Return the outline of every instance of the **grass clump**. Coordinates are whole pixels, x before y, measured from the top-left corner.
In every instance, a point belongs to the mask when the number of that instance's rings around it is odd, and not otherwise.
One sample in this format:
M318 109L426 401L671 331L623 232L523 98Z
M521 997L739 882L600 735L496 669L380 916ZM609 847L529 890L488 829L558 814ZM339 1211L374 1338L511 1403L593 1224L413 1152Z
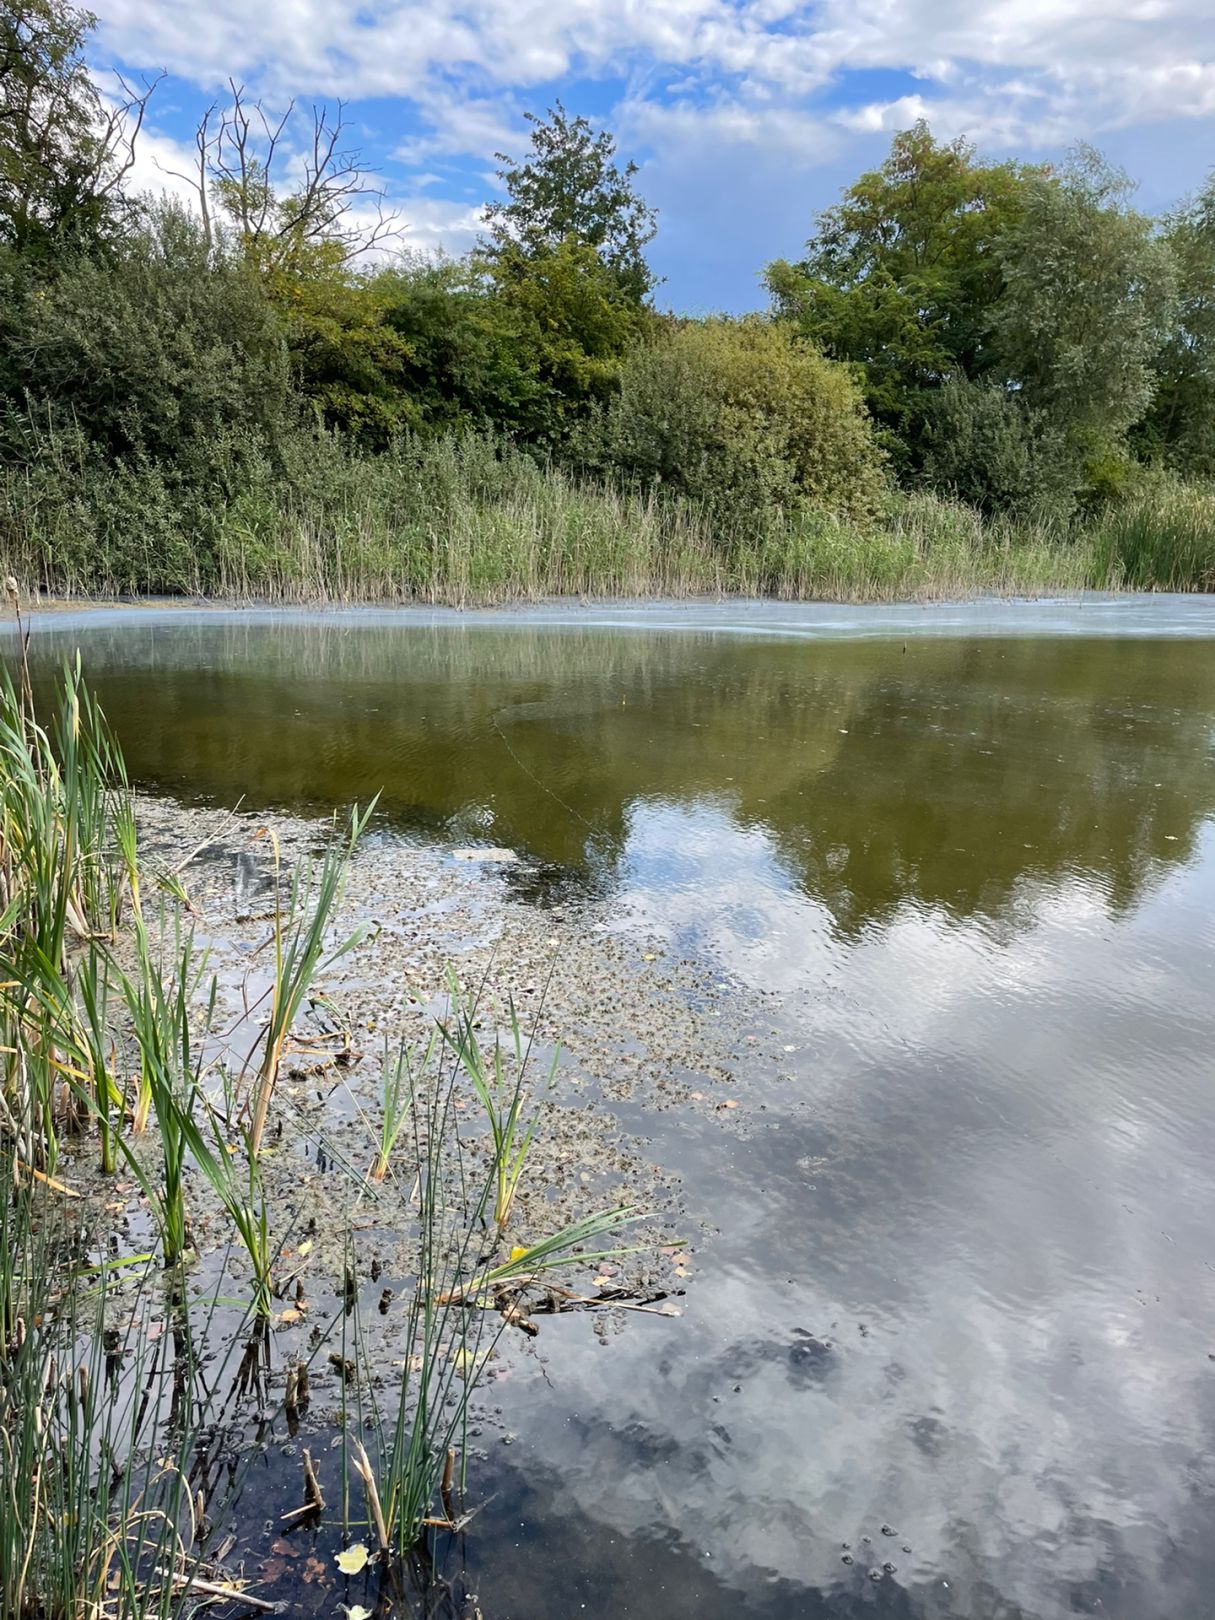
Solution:
M1095 526L1093 536L1093 579L1112 588L1183 591L1215 589L1215 488L1159 479L1105 512Z
M443 1037L469 1081L490 1131L493 1186L492 1214L499 1233L507 1226L526 1160L542 1120L543 1096L553 1088L560 1054L553 1054L546 1084L538 1100L530 1096L525 1086L532 1041L525 1043L513 1001L509 1008L509 1057L505 1054L501 1034L496 1034L491 1053L487 1055L478 1036L475 1006L464 1003L454 976L448 981L452 1013L443 1026Z
M348 862L374 808L374 803L361 813L357 805L351 812L343 841L326 849L318 867L304 862L294 872L285 898L282 890L280 853L276 835L269 833L274 852L274 881L273 920L274 974L269 1017L265 1033L262 1057L256 1080L248 1148L254 1158L259 1154L269 1107L277 1080L283 1049L305 997L319 970L332 964L356 945L362 933L356 931L326 950L326 932L343 890Z

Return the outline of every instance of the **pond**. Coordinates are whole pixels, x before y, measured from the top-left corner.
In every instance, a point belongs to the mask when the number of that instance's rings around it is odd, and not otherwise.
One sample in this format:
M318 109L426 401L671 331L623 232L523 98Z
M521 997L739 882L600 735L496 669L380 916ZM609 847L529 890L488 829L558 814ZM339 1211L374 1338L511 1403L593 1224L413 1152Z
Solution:
M40 676L78 646L138 784L188 802L318 814L379 792L379 836L430 849L501 845L521 859L462 879L538 918L558 911L634 965L690 963L720 995L679 988L688 1020L716 1021L731 1108L658 1105L636 1086L602 1105L675 1178L693 1260L679 1320L632 1318L609 1333L564 1318L489 1399L514 1443L488 1448L475 1482L484 1507L453 1557L486 1620L887 1615L942 1620L1050 1620L1075 1613L1153 1620L1208 1616L1215 1583L1215 712L1215 603L1165 597L866 609L752 603L481 612L117 610L38 618L30 652Z

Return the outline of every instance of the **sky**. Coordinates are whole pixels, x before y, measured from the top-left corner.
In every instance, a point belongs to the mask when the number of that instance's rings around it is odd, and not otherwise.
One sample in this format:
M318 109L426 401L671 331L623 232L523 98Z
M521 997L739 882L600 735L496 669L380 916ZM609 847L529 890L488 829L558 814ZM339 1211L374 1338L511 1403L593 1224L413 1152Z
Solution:
M100 24L89 55L103 87L115 70L135 77L163 74L150 106L135 178L150 189L181 189L171 172L185 169L197 119L234 78L271 108L343 101L350 134L407 226L404 242L414 250L464 252L478 235L481 208L495 190L495 151L520 156L527 147L526 111L542 112L556 101L614 133L621 155L639 163L638 188L660 215L650 262L664 279L656 301L689 314L763 307L762 266L776 256L796 256L816 217L859 172L880 162L893 133L924 116L942 139L965 134L989 157L1053 158L1080 140L1097 145L1139 183L1138 205L1156 213L1195 188L1215 162L1215 0L665 0L205 0L90 0Z

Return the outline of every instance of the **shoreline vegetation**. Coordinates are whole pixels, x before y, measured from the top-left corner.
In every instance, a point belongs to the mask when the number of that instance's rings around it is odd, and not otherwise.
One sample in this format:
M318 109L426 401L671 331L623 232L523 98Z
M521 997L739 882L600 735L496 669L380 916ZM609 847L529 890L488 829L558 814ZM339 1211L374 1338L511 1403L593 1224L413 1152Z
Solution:
M181 858L154 849L114 739L77 666L66 668L45 719L37 716L28 670L0 681L0 1427L0 1612L17 1620L167 1617L193 1601L275 1611L257 1589L276 1580L262 1541L303 1531L324 1587L362 1573L384 1607L406 1604L435 1536L460 1532L468 1518L469 1406L504 1333L537 1334L534 1312L612 1309L678 1315L650 1276L680 1244L657 1239L651 1217L622 1202L588 1210L568 1137L578 1109L549 1106L559 1075L544 1002L520 1012L483 976L466 987L449 967L427 998L383 970L357 1024L340 965L350 955L360 984L380 932L346 902L370 808L334 820L329 835L230 815ZM240 1500L252 1460L301 1436L298 1502L272 1522ZM197 861L209 844L246 835L259 851L255 909L229 897L230 922ZM350 1098L353 1118L301 1101L302 1080ZM599 1294L566 1285L586 1276L606 1284Z
M1063 529L1046 522L987 518L970 506L928 493L890 492L879 510L863 518L806 511L771 521L764 532L723 533L721 522L693 502L586 480L487 438L403 439L371 459L323 432L298 447L308 479L251 481L230 501L208 512L168 513L156 532L110 520L100 496L90 510L87 480L66 467L56 469L79 493L57 504L41 499L31 480L0 476L0 567L36 599L177 596L228 601L423 603L471 606L562 597L680 598L706 595L875 602L1082 591L1204 591L1215 587L1215 491L1158 478L1125 502ZM123 474L123 511L141 503L139 473Z
M1136 210L1131 181L1087 147L1055 165L988 160L965 140L938 141L924 122L894 135L888 156L815 219L801 257L763 266L764 312L688 317L660 307L663 285L647 256L659 222L612 137L559 105L529 119L524 155L501 155L479 242L459 260L410 253L408 229L353 145L340 108L262 105L236 82L197 128L197 166L169 201L133 189L139 139L155 107L155 84L104 102L88 57L95 19L61 0L18 0L0 22L0 567L32 595L175 594L283 600L478 602L558 596L731 594L860 600L1082 589L1215 589L1215 178L1159 218Z

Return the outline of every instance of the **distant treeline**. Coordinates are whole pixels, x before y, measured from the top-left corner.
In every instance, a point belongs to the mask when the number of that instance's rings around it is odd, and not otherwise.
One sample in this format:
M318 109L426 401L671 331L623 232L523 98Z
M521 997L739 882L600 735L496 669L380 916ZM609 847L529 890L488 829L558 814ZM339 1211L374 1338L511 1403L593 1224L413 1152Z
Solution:
M238 88L200 124L189 206L134 194L130 170L150 91L103 103L85 61L92 18L56 0L14 0L0 13L0 551L29 584L52 590L244 590L287 594L480 595L572 589L728 589L872 593L1080 583L1206 587L1215 579L1215 181L1160 220L1134 210L1128 181L1087 148L1059 167L983 161L967 142L938 143L924 123L895 137L889 157L820 217L802 258L767 266L768 314L691 320L657 312L647 252L657 224L611 138L559 105L533 124L524 158L499 157L501 188L477 248L461 260L417 258L333 113L275 119Z

